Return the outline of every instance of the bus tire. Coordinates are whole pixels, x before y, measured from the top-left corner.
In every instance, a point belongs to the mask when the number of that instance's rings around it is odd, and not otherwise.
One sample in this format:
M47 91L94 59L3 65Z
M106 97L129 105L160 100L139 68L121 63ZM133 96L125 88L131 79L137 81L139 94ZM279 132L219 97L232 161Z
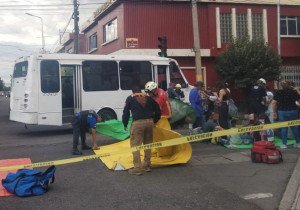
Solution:
M97 113L102 119L102 121L112 120L113 119L117 119L117 115L116 114L112 109L106 108L101 110L100 109Z

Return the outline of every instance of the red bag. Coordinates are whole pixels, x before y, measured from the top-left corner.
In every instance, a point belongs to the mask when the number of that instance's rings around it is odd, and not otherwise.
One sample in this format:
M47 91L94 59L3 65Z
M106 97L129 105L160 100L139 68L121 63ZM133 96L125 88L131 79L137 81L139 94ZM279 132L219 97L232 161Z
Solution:
M271 142L265 141L257 141L256 143L255 141L251 150L251 158L252 162L257 163L262 163L275 164L279 163L283 161L282 154L279 150L277 150L275 145Z

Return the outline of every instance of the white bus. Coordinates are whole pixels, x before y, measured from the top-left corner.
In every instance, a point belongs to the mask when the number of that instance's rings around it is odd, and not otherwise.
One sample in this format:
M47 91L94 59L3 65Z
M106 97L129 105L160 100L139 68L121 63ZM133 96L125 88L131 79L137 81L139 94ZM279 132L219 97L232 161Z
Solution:
M131 94L132 85L139 85L142 89L147 81L156 81L160 88L167 89L170 82L180 83L187 97L190 88L176 61L172 59L153 56L109 55L69 54L38 54L22 58L17 60L14 68L11 91L10 110L10 120L20 122L27 124L46 125L61 125L70 123L74 113L83 110L93 109L106 120L111 119L121 119L123 107L127 96Z

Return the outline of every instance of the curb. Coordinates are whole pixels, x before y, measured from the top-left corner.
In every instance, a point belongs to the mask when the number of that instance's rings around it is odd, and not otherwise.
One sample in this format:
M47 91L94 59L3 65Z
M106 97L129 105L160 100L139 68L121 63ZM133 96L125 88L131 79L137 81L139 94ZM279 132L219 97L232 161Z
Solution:
M286 210L297 209L297 205L299 208L300 203L297 202L300 202L299 195L300 197L300 157L298 157L298 160L296 164L291 177L284 193L278 209L281 210Z

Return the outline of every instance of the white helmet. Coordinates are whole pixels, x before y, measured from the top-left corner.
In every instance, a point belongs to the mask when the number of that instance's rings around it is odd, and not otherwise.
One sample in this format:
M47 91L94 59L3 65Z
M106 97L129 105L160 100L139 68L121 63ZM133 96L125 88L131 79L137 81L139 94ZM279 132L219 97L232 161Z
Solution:
M266 84L266 80L262 78L261 77L258 81L258 83Z
M145 89L151 91L157 88L157 84L154 82L152 81L150 81L145 84Z
M177 84L176 83L175 88L181 88L181 84Z

